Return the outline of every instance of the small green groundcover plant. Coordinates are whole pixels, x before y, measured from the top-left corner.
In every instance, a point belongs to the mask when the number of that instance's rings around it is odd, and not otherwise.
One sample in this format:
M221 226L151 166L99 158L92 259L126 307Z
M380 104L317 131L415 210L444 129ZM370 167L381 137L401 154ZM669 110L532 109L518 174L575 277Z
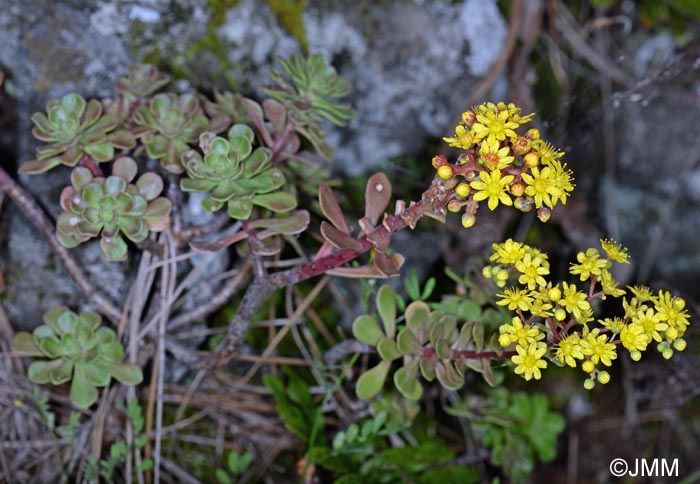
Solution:
M563 161L564 153L543 139L537 129L525 127L533 118L512 104L486 102L464 112L447 143L458 151L452 160L440 154L431 160L436 173L417 201L393 200L390 178L378 172L366 180L364 214L357 220L345 214L331 186L337 186L326 163L333 155L322 128L324 122L342 126L354 115L350 106L340 101L350 87L320 54L280 61L262 103L233 92L215 92L213 96L165 91L170 79L150 65L134 65L118 83L116 98L87 101L75 93L49 102L45 112L33 115L35 137L44 143L19 171L30 176L70 168L70 184L61 193L55 231L44 233L96 311L77 314L62 306L47 311L42 327L15 335L14 351L37 358L28 368L29 379L37 384L70 385L70 400L84 410L99 400L98 390L115 379L129 386L140 384L146 364L155 365L154 386L162 396L165 351L207 373L239 355L250 324L275 291L323 275L357 278L397 277L406 259L391 247L392 235L426 217L445 223L449 213L459 213L463 227L477 231L477 210L509 206L523 212L534 211L543 223L557 206L564 205L574 188L572 174ZM563 421L542 394L508 393L503 386L504 374L492 364L504 361L526 380L539 380L550 365L580 367L586 375L583 385L588 389L611 380L607 369L623 350L635 361L653 345L666 359L684 348L689 316L682 298L641 286L622 288L611 275L612 264L629 262L626 250L610 239L579 253L569 271L576 281L552 279L547 253L512 239L496 244L480 276L492 280L492 291L462 295L444 295L440 302L430 302L434 281L421 290L415 277L408 278L408 302L384 284L376 293L376 313L358 316L351 328L361 351L369 352L372 369L357 365L327 389L324 403L351 378L356 380L357 406L371 413L328 437L327 406L318 403L301 377L288 372L288 384L268 374L264 379L285 425L308 446L297 470L305 479L317 472L338 482L478 482L482 478L474 468L458 464L454 449L425 430L418 403L434 396L425 389L440 388L456 396L474 371L496 390L455 397L446 412L469 421L494 464L515 482L525 479L537 461L551 461ZM115 330L101 326L101 314L118 326L126 313L90 284L68 250L97 238L107 261L129 261L131 242L148 261L136 276L144 288L157 272L162 276L151 297L125 298L141 301L119 334L129 341L129 363L124 363L125 351ZM234 263L225 270L246 275L233 286L225 284L203 307L187 313L168 292L189 257L177 257L180 248L201 252L228 251ZM235 299L235 311L214 354L203 356L178 349L167 333L171 323L179 328L210 315ZM46 217L17 183L0 168L0 186L41 229L47 226ZM247 451L229 451L215 473L217 481L228 483L249 472L255 461ZM108 459L87 461L89 476L109 479L131 451L116 442ZM130 388L130 433L138 435L135 458L154 434L146 432L135 394ZM595 300L620 300L622 316L596 316ZM136 472L161 472L160 439L152 460L142 461ZM160 357L138 354L140 348L155 341ZM192 277L186 276L175 293L190 290ZM153 424L162 431L162 401ZM195 217L182 212L196 203ZM152 324L138 319L155 313Z

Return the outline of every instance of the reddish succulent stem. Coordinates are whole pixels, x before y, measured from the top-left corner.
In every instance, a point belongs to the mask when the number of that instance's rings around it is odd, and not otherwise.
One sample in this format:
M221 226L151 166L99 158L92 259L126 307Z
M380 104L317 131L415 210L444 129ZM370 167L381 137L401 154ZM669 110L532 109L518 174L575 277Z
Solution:
M361 234L356 239L362 244L362 248L358 250L345 249L334 252L329 255L313 260L287 270L265 275L261 277L256 277L248 288L229 326L228 333L217 350L214 364L223 364L232 358L238 351L247 331L251 318L272 291L309 279L325 273L353 260L373 247L367 235ZM383 232L389 234L394 233L407 227L414 227L417 221L429 210L437 211L443 208L447 203L449 196L448 192L441 191L439 181L434 181L421 197L421 201L413 203L400 214L396 215L386 215L383 223L374 228L374 236Z
M83 154L80 160L80 165L88 168L94 177L103 177L105 176L102 170L93 158L87 154Z

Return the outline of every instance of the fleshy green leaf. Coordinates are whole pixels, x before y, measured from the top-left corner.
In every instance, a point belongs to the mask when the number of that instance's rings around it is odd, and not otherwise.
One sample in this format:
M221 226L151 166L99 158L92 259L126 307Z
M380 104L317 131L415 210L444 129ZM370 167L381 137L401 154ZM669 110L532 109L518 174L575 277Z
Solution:
M398 369L394 374L394 383L397 389L407 398L411 400L419 400L423 392L423 388L418 379L417 375L411 374L405 366Z
M94 158L97 162L104 162L108 161L112 159L114 155L114 149L112 144L108 141L102 141L88 145L84 147L85 152Z
M76 365L74 372L73 378L70 391L70 397L72 402L79 408L86 409L96 402L98 396L98 392L96 387L88 383L81 367Z
M21 355L28 356L43 356L44 354L36 345L31 334L27 332L18 332L13 339L13 350L17 353Z
M396 333L396 300L394 292L390 286L385 284L379 290L376 297L376 306L383 323L385 332L388 337L393 338Z
M229 216L235 219L240 220L247 220L250 216L252 212L252 202L249 200L242 199L240 200L229 200L227 203L227 212Z
M121 363L115 363L111 365L111 372L113 377L124 384L136 385L142 382L143 376L141 368L133 364Z
M398 349L396 343L392 338L386 337L382 337L378 342L376 346L379 354L382 359L386 361L392 361L401 357L402 355Z
M62 358L57 360L47 361L36 361L31 364L28 369L28 376L31 381L38 384L46 384L50 382L50 375L52 370L63 364Z
M364 373L357 381L356 392L359 399L368 399L372 398L380 392L384 385L391 363L388 361L381 361L378 365Z
M363 315L354 320L352 328L353 334L358 341L374 346L376 345L380 338L385 336L380 327L378 322L374 316L368 315Z
M137 180L136 185L140 194L149 201L153 200L161 194L164 186L161 177L155 173L149 172L144 174Z
M287 212L293 210L297 205L296 197L292 194L287 192L274 192L276 193L260 194L253 197L252 202L256 205L263 207L275 212Z

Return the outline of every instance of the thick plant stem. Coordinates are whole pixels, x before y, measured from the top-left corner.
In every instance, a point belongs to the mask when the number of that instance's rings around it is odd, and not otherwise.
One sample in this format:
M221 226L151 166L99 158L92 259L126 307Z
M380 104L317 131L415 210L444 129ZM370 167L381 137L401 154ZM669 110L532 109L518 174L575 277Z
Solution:
M54 227L46 215L29 194L0 167L0 190L4 191L14 202L48 242L50 247L59 258L76 285L97 309L114 324L118 324L121 319L121 313L114 304L103 294L95 288L74 258L70 254L66 248L60 244L54 233Z
M288 270L256 277L248 288L228 328L228 333L216 351L214 364L219 365L224 364L236 355L248 329L251 318L268 296L273 291L325 273L355 259L362 254L367 252L374 247L367 235L362 234L357 237L362 249L343 249L326 256L305 263ZM419 202L413 203L399 214L386 216L383 222L374 228L373 235L390 235L407 227L413 228L419 219L428 212L439 211L447 202L448 197L439 189L437 182L433 182L428 190L424 193Z

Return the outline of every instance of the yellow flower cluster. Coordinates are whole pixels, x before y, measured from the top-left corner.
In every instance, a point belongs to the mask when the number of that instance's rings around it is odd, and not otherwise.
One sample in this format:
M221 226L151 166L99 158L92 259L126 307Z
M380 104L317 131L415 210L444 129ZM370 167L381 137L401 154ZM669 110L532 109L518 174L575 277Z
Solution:
M591 390L597 381L605 385L610 379L610 374L601 367L609 367L618 355L617 350L621 345L635 362L653 341L665 358L670 358L675 350L682 351L687 346L682 337L689 323L689 316L683 299L664 291L654 294L651 289L643 286L629 287L632 297L621 298L625 316L594 320L591 304L592 299L624 296L628 292L620 288L610 272L613 262L629 263L629 257L625 248L610 240L601 240L602 253L598 249L590 248L577 254L577 263L571 265L569 273L588 285L584 288L573 283L553 283L548 280L550 269L547 255L533 247L509 239L499 244L493 244L492 263L483 269L483 275L494 280L495 284L502 289L497 303L516 313L510 322L499 327L498 344L510 352L512 362L516 365L515 372L527 380L540 378L549 361L575 368L580 363L583 371L589 375L583 386ZM519 285L505 288L508 282Z
M454 189L452 198L448 204L448 210L455 212L464 211L462 218L463 226L469 227L474 225L478 202L486 201L490 210L494 210L499 204L514 206L525 213L535 207L542 222L548 220L552 208L560 201L564 205L573 187L571 173L560 160L564 153L541 139L538 129L530 129L523 136L515 132L520 126L531 121L533 114L521 115L518 106L501 102L497 104L488 102L463 113L461 122L455 129L455 136L442 138L451 146L463 150L456 163L450 164L442 154L433 158L433 164L447 189Z

